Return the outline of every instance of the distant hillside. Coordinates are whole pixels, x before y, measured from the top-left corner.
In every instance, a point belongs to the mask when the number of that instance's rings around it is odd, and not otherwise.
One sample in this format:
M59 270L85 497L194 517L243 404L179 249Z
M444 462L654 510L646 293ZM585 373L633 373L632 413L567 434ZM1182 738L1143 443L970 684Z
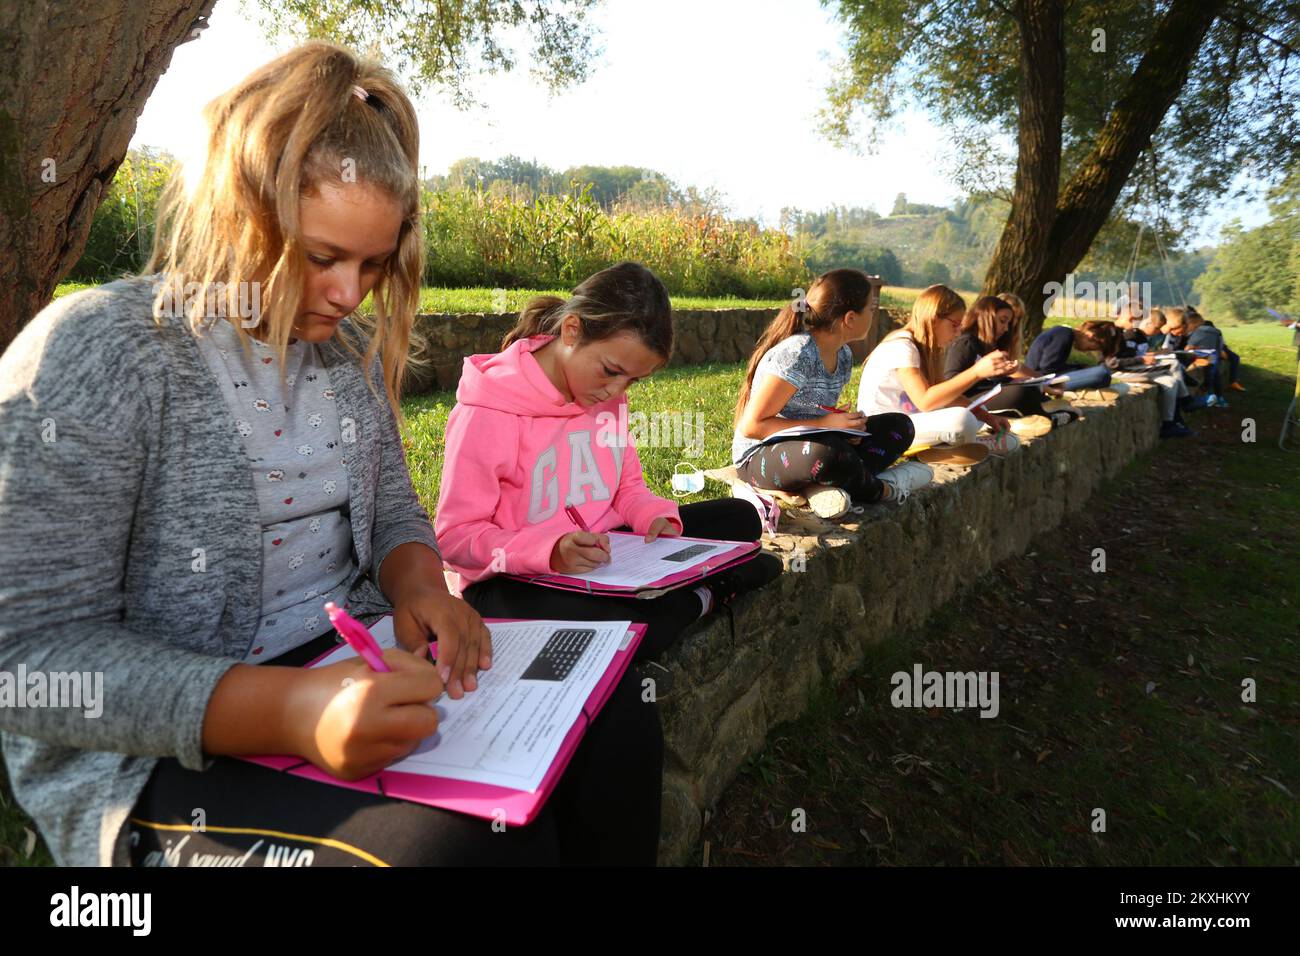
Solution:
M860 267L879 274L892 284L923 287L937 282L964 289L979 289L1008 214L1008 204L996 197L975 195L959 201L950 208L911 203L900 193L889 216L882 216L874 210L842 206L815 213L785 210L786 223L804 236L809 267L816 272L839 266ZM1204 272L1215 250L1204 248L1170 253L1168 267L1156 256L1156 247L1148 232L1132 280L1150 283L1153 302L1164 304L1200 301L1192 286L1197 277ZM1098 243L1075 273L1076 282L1123 281L1128 270L1138 223L1122 220L1102 234L1106 241Z
M1006 204L991 197L972 197L958 202L952 209L909 203L900 195L891 216L882 216L871 210L843 206L818 213L789 212L789 218L808 243L808 262L815 271L839 265L860 265L870 268L872 261L882 267L875 270L894 284L924 286L938 281L965 288L978 288L1006 217ZM851 260L860 257L869 260L863 264Z

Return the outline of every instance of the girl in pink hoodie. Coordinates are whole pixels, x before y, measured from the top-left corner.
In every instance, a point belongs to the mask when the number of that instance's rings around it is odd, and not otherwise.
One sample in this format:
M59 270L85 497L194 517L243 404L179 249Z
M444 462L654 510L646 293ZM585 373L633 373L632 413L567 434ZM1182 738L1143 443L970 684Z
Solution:
M562 591L501 576L505 574L586 573L609 560L609 530L643 534L648 541L662 535L684 535L720 540L758 541L762 528L755 509L742 499L723 499L680 506L651 492L646 486L637 452L628 437L627 388L668 364L673 338L670 300L660 280L642 265L627 261L594 274L577 287L567 300L552 296L534 298L503 342L500 354L467 357L445 436L445 458L435 528L444 563L456 573L455 585L466 601L484 616L645 622L648 628L637 657L656 657L692 622L739 593L767 582L781 572L781 561L769 553L710 578L694 591L684 588L653 599L615 598ZM574 505L591 531L580 531L564 512Z

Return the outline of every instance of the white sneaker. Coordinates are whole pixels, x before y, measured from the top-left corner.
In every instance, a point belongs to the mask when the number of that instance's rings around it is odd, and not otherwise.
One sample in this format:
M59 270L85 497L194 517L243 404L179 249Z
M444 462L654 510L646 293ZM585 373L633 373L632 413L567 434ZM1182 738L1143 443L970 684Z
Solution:
M809 506L816 515L827 520L832 520L843 516L853 508L851 497L848 492L841 488L821 485L813 485L803 490Z
M989 448L990 453L1004 455L1014 451L1020 447L1020 440L1010 431L995 433L988 433L977 435L975 440Z
M906 500L911 491L924 486L933 480L933 470L928 466L918 461L903 461L881 472L877 477L891 489L887 500L901 503Z

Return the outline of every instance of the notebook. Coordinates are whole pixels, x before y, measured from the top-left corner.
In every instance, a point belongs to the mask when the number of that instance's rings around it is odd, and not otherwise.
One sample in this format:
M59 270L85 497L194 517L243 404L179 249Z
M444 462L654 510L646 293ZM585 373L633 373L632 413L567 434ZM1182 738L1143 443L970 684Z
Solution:
M493 668L479 673L479 688L457 701L444 694L433 704L439 712L439 729L410 755L373 775L354 781L341 781L296 756L260 756L243 758L257 764L329 784L388 796L516 825L525 825L535 818L554 789L589 726L625 672L647 626L630 622L484 619L493 637ZM397 647L391 617L385 617L369 628L381 647ZM357 656L349 646L340 644L306 666L324 666Z
M612 531L608 532L611 548L611 561L591 571L579 574L505 575L510 577L549 587L610 596L652 598L684 586L697 584L702 578L753 559L761 549L760 543L709 539L681 536L660 536L648 544L640 534Z
M1068 380L1068 374L1064 373L1058 373L1054 374L1047 374L1025 379L1012 380L1011 384L1027 386L1033 386L1057 384Z

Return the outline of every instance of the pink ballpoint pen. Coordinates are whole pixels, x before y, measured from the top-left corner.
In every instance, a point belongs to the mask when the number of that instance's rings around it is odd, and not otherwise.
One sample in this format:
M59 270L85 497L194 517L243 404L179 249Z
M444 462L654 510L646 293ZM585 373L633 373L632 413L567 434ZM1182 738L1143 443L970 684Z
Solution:
M333 602L327 602L324 606L331 622L342 637L375 672L388 673L392 671L383 660L382 651L372 635L366 627Z
M326 602L325 609L331 622L343 638L366 662L376 672L386 673L392 670L382 661L382 651L373 636L365 626L332 602ZM438 641L430 642L430 654L435 663L438 657Z

